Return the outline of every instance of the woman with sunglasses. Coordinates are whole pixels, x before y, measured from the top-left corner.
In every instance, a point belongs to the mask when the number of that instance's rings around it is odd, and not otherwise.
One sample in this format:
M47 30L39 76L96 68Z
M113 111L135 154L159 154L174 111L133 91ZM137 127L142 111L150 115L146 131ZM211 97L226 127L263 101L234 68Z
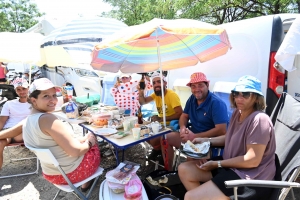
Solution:
M238 81L230 96L231 108L235 108L226 135L213 138L198 138L194 139L193 143L200 143L210 141L212 146L224 146L224 153L222 157L215 157L210 160L198 160L186 162L181 164L178 169L180 178L182 182L188 191L185 195L185 200L194 199L233 199L233 189L225 187L224 181L240 179L249 179L272 180L274 179L276 169L275 164L275 152L276 146L275 142L274 129L270 118L263 112L266 106L263 94L261 90L261 82L253 76L243 76ZM238 189L238 199L267 199L271 191L271 188L247 187L242 187Z

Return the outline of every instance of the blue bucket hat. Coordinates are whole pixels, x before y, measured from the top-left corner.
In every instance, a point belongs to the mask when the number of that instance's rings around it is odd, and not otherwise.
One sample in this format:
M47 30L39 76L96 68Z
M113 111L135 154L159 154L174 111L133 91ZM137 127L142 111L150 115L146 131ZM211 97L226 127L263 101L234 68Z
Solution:
M264 96L261 90L261 81L260 81L256 78L252 76L248 75L247 75L240 78L239 79L235 87L232 91L245 92L251 92L256 93L262 96Z

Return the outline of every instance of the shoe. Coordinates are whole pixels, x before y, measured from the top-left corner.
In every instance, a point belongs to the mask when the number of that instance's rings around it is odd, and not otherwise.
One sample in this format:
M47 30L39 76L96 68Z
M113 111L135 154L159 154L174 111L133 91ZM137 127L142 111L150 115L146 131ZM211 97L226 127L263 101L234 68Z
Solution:
M96 180L94 179L93 179L89 182L91 183L87 186L89 187L83 188L81 186L81 191L84 192L88 191L91 187L92 186L94 181Z
M113 154L112 149L111 151L110 149L106 151L103 155L106 157L111 156Z
M152 151L147 157L148 160L156 160L157 156L160 156L158 155L162 156L162 154L161 150L157 150L153 149Z

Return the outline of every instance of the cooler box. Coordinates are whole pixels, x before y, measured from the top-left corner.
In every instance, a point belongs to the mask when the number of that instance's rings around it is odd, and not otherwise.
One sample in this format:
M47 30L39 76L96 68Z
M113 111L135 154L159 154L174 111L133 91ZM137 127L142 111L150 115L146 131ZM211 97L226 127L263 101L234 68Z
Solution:
M187 79L176 79L173 84L173 89L178 95L180 99L183 110L185 107L186 102L191 95L192 94L191 91L190 87L186 86L186 84L191 80Z
M213 89L213 93L224 101L227 107L228 117L229 115L229 120L230 120L233 110L231 107L229 98L232 88L233 90L237 82L229 82L217 81L214 86Z
M104 77L103 82L103 88L101 97L102 97L100 102L104 104L105 105L115 106L116 105L114 101L114 99L110 92L111 88L113 87L117 80L118 74L108 74Z

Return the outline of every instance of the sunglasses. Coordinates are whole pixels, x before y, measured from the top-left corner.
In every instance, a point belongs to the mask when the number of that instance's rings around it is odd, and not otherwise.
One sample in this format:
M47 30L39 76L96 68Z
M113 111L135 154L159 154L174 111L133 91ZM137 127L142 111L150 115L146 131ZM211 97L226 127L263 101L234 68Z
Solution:
M253 93L249 92L244 92L232 91L232 94L234 98L236 98L240 96L246 99L248 99L251 95Z

